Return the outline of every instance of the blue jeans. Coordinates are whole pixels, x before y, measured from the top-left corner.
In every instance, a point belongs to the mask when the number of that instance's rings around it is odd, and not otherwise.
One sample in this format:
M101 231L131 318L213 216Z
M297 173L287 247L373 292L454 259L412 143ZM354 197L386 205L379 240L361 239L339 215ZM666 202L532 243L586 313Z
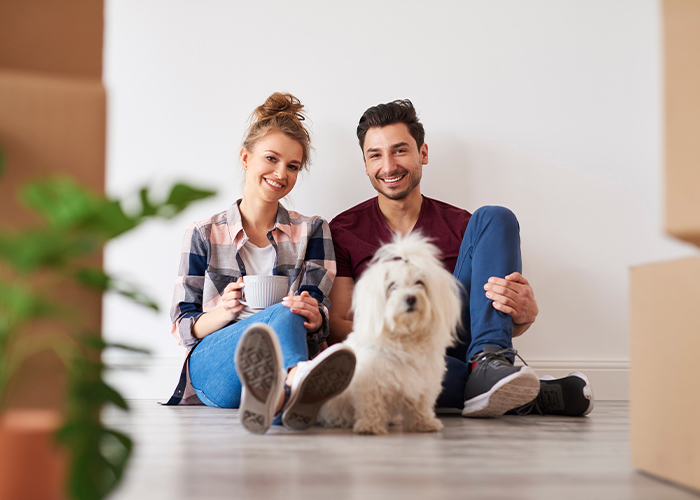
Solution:
M443 381L443 390L436 404L437 407L463 408L464 400L464 391L469 371L467 360L473 355L479 353L486 344L503 348L512 347L513 320L510 316L493 308L492 301L486 297L483 287L491 276L503 277L516 271L521 273L522 267L520 247L519 225L516 217L509 209L497 206L484 206L475 211L468 224L460 248L459 255L454 274L463 287L462 316L463 327L459 330L459 343L446 352L447 372Z
M303 325L304 318L281 304L276 304L241 321L229 325L203 338L193 351L189 359L190 379L197 395L202 402L209 406L229 408L238 408L240 404L242 386L234 365L234 354L239 341L245 330L254 323L264 323L272 327L277 334L283 355L284 368L289 369L301 361L309 360L306 338L307 331Z

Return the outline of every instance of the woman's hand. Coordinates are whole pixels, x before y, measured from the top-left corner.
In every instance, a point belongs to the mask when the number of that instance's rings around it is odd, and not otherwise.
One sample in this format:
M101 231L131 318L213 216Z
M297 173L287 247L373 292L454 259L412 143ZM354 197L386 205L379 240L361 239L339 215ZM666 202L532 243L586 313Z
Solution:
M240 278L237 282L228 284L225 289L221 297L221 302L218 307L201 315L193 325L193 333L195 337L200 339L224 327L236 319L240 312L244 307L239 301L242 296L243 281Z
M242 289L244 286L243 279L239 278L236 282L229 283L226 287L221 297L221 302L220 307L224 310L229 321L233 321L244 308L245 306L239 302L242 298Z
M535 320L539 312L532 288L527 280L520 273L516 272L503 278L491 277L484 287L487 297L493 300L492 304L494 308L511 316L514 324L513 336L516 337L524 333Z
M319 304L317 300L305 291L298 295L288 295L283 299L282 303L285 307L289 307L292 312L303 316L306 320L303 324L307 331L312 332L316 331L322 326L323 318L319 308Z

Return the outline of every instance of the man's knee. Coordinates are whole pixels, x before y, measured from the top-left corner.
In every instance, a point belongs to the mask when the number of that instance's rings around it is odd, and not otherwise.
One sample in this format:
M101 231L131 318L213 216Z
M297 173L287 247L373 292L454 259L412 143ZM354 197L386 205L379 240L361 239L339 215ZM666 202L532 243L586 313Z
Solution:
M509 209L502 206L482 206L473 213L472 218L476 218L476 220L480 220L484 223L489 224L493 223L505 229L509 229L519 231L519 225L516 215Z

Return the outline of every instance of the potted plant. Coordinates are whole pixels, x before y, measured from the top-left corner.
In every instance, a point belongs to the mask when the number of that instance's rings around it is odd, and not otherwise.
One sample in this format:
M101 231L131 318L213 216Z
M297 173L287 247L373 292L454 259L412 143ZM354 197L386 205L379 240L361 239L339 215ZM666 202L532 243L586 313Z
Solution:
M0 227L0 441L0 469L14 465L22 468L20 455L35 447L50 447L41 451L33 450L30 458L45 475L43 479L33 472L30 482L53 482L66 490L58 496L75 500L96 500L104 498L119 483L133 446L129 436L103 425L100 417L101 411L109 403L126 411L127 405L123 397L104 381L101 352L106 346L99 332L79 331L81 310L61 302L61 289L67 285L90 288L98 293L116 292L143 306L157 310L157 305L136 288L105 273L99 264L102 249L105 243L137 227L149 218L172 218L193 202L214 195L212 191L202 190L183 184L174 185L164 201L154 202L148 188L140 189L135 209L127 213L121 201L95 194L67 177L55 177L28 184L20 193L22 202L40 215L42 224L10 232ZM67 381L64 408L59 417L35 412L32 420L7 408L17 374L28 360L42 352L54 352L66 365ZM53 440L45 436L54 427L60 427L56 433L59 446L53 449ZM0 488L10 488L7 468ZM26 495L32 484L23 479L23 490ZM115 347L143 352L139 349L124 345ZM0 176L4 167L0 151ZM23 429L23 433L12 432L13 427Z

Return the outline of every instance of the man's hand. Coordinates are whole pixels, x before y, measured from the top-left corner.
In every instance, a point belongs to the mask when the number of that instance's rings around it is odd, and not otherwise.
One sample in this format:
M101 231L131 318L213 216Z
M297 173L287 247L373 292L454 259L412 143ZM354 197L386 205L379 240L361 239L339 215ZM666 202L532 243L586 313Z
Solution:
M539 312L532 288L527 280L517 271L503 278L493 277L489 278L488 283L484 285L487 297L492 300L492 304L495 309L510 315L513 319L513 336L517 337L526 331L535 320Z

